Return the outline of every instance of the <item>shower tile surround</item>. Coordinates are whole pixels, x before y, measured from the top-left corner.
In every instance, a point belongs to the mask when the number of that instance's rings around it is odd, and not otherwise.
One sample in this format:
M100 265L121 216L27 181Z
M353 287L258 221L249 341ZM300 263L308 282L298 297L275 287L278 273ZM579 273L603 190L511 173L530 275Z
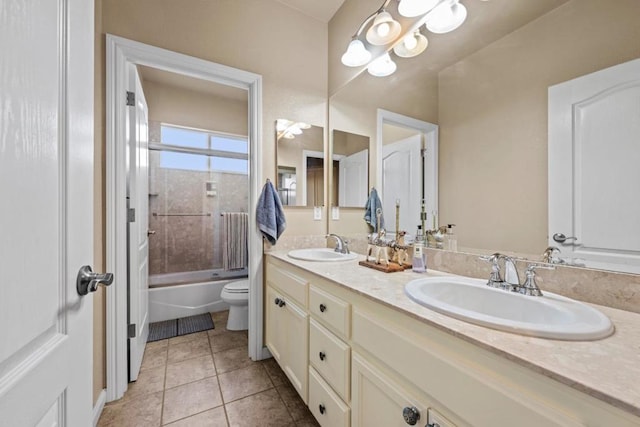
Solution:
M160 151L150 151L149 214L149 229L157 232L149 238L149 267L151 275L222 268L222 247L223 241L221 212L246 212L248 205L248 175L214 172L161 168L159 164L160 160ZM159 141L160 122L150 121L150 141ZM205 184L210 181L216 183L216 196L207 196ZM154 216L153 213L164 214L211 214L211 216Z
M545 290L578 300L632 312L640 313L640 275L569 266L557 265L555 270L537 270L537 283L543 291ZM486 262L479 260L479 253L455 252L427 248L427 268L448 273L483 279L489 277L490 267ZM302 236L286 236L286 230L274 247L265 241L264 246L265 252L306 248L331 246L324 235ZM349 241L349 247L352 252L366 254L367 239L365 234L341 235ZM522 281L524 278L524 271L529 263L534 261L519 260L515 261ZM528 259L534 260L535 256Z

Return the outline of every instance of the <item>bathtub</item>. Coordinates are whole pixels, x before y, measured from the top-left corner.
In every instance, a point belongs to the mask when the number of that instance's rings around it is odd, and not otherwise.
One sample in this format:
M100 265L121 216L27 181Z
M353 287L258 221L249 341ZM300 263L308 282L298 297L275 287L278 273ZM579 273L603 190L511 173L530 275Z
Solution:
M221 293L224 285L232 281L239 280L246 277L246 271L243 278L242 272L230 272L222 270L204 270L193 272L164 274L149 276L149 319L150 323L166 320L180 318L203 313L227 310L229 306L221 300Z

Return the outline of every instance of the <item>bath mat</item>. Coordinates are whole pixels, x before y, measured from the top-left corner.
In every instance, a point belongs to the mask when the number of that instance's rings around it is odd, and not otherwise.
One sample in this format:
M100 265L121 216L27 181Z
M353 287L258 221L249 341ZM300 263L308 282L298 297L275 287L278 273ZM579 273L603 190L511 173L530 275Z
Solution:
M149 324L149 333L147 342L157 341L183 335L214 329L214 324L210 314L205 312L204 314L196 315L178 319L175 319L152 323Z

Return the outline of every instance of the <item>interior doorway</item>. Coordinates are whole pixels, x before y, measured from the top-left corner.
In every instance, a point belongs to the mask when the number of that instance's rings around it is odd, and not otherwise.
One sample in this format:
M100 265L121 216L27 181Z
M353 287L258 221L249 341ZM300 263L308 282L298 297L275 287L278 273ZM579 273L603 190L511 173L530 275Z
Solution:
M128 212L126 195L127 185L127 165L128 157L126 141L127 133L127 85L130 67L143 66L207 81L247 91L248 104L248 150L247 157L249 173L248 178L248 210L249 224L255 224L255 211L260 189L262 156L259 142L261 138L261 76L233 68L107 34L107 53L106 158L107 162L106 185L107 226L106 241L106 259L107 269L114 272L117 283L107 291L107 401L115 400L123 396L128 384L127 360L128 356L128 321L127 316L128 302L126 289L127 259L127 238ZM248 355L254 360L260 360L270 355L263 345L262 306L262 239L256 227L249 227L248 237L249 317L249 342Z

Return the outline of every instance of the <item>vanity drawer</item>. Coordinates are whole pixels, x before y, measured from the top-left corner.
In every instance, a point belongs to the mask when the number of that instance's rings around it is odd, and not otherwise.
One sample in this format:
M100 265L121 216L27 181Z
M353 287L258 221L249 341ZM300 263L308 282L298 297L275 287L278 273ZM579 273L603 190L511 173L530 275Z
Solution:
M309 369L309 395L308 406L314 416L321 426L326 427L348 427L350 424L350 409L311 366Z
M350 337L350 304L310 284L309 299L309 311L318 319L329 328L334 330L339 334L346 338Z
M277 288L290 296L305 308L307 307L307 282L303 279L270 263L267 263L266 270L266 279L273 287Z
M309 355L310 363L322 376L343 400L348 401L349 397L350 369L350 347L313 319L310 319Z

